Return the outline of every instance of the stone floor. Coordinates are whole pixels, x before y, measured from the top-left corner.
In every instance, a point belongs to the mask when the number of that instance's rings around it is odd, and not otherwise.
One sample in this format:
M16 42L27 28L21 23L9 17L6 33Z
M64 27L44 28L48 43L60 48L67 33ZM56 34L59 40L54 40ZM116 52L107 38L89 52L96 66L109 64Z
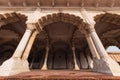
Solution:
M27 72L19 74L13 76L5 77L0 77L0 80L102 80L100 79L104 80L102 79L107 80L120 80L120 77L107 76L109 75L99 73L93 72L86 70L75 71L63 70L54 70L42 71L38 70L34 70L30 72Z

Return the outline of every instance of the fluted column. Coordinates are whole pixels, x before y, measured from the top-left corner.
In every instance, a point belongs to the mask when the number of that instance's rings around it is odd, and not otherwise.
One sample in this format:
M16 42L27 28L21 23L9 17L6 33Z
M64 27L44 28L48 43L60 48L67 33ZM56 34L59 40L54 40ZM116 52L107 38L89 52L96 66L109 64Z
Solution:
M34 31L29 40L25 50L23 54L22 59L23 61L27 60L28 57L33 44L38 33L38 31Z
M49 47L47 45L46 50L46 51L44 63L41 69L42 70L47 70L47 63L49 51Z
M79 65L78 67L76 56L75 51L75 47L73 46L72 48L74 61L75 67L74 69L76 70L80 70Z

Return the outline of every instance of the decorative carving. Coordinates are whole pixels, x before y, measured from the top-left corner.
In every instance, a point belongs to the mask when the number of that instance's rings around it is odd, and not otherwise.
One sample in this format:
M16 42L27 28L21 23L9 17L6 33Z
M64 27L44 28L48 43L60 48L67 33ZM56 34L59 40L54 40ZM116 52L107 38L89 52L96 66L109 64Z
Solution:
M0 25L0 26L7 25L7 24L16 22L20 21L24 23L25 23L25 22L27 19L28 18L24 15L20 15L22 14L18 13L12 12L14 13L7 13L2 15L1 13L0 16L0 23L5 23Z
M54 14L45 16L38 20L39 24L41 24L43 28L47 25L51 23L57 22L61 21L66 23L70 23L76 26L76 27L80 27L79 26L82 22L84 20L80 19L80 17L68 14L62 13L56 13L58 14Z
M94 27L91 27L91 25L87 23L84 23L84 21L80 27L80 29L81 33L85 34L87 36L90 32L95 31Z
M120 15L116 14L106 13L105 14L101 14L94 17L94 20L97 22L104 22L114 24L116 25L120 25Z
M12 31L8 29L0 29L0 32L6 32L13 33L18 37L20 37L20 35L14 31Z

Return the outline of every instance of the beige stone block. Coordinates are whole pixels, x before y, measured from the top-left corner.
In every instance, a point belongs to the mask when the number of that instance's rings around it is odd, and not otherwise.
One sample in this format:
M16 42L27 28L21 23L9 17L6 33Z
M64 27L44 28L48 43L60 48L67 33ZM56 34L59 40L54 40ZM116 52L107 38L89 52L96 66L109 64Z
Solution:
M95 59L97 60L94 60L93 66L94 64L93 70L99 72L111 75L116 76L120 76L120 68L119 64L110 58L106 60L101 59L99 60Z
M27 61L25 62L24 62L19 58L14 59L16 58L11 58L9 59L4 62L3 63L0 67L0 76L9 76L17 74L22 72L26 72L30 71L28 66L29 66Z

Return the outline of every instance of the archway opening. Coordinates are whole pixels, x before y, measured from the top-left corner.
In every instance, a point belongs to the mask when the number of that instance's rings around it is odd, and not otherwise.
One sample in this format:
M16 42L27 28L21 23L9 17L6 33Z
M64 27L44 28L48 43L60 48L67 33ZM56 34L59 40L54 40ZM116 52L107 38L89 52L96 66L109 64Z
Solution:
M72 51L69 44L66 43L61 41L56 41L58 42L53 43L50 49L50 50L47 63L48 69L58 70L69 69L74 69L74 64Z

